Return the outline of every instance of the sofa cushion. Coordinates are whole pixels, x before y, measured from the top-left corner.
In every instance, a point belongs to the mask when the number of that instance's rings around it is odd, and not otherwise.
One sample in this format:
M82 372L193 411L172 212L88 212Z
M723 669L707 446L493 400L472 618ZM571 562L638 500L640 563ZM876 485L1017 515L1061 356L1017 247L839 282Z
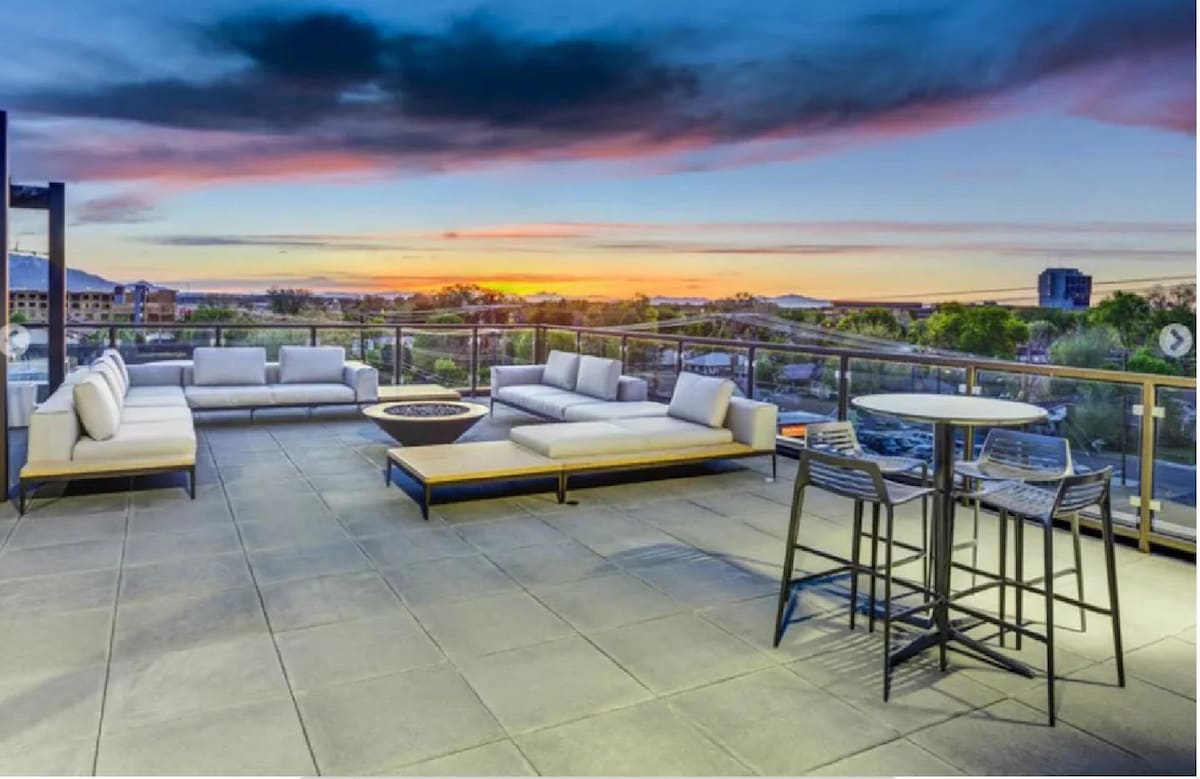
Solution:
M72 389L75 409L85 430L90 437L98 441L110 439L116 434L120 425L120 410L109 384L97 371L74 385Z
M643 436L633 431L624 429L608 422L580 422L568 423L518 426L511 429L509 436L511 441L546 457L559 458L615 454L640 451L646 448Z
M129 388L124 404L125 408L140 406L174 406L187 409L188 404L183 387L176 386L135 386Z
M105 379L119 407L123 406L123 402L127 389L127 385L124 380L123 375L112 360L108 358L102 358L92 363L92 370Z
M194 461L196 442L192 421L180 419L171 421L144 422L123 424L112 438L101 441L88 437L81 437L74 447L72 460L109 468L134 467L159 460L178 462Z
M663 417L667 415L668 408L666 404L648 401L636 402L613 402L599 402L577 405L565 409L565 417L567 421L600 421L644 417Z
M725 444L733 441L732 431L723 427L710 427L696 423L666 416L613 420L611 424L645 437L650 449L674 449L701 446Z
M110 359L122 375L123 381L127 388L131 382L128 367L120 351L114 348L106 348L100 357Z
M279 352L279 382L285 384L298 384L341 383L343 367L345 360L345 351L343 347L330 346L307 347L303 346L282 346Z
M727 414L729 403L735 386L732 381L715 377L705 377L692 373L684 372L679 374L667 414L672 417L705 425L713 428L722 426Z
M520 385L502 388L497 394L497 398L534 414L557 420L563 420L567 409L576 406L601 402L593 398L553 387L537 385Z
M340 383L309 383L305 384L278 384L270 387L272 403L276 405L297 405L343 403L352 404L356 402L355 391L350 387Z
M611 401L617 399L618 389L620 378L620 362L615 360L587 355L580 357L575 392L602 400Z
M244 408L268 406L272 404L272 388L265 385L256 386L242 385L216 386L198 386L194 385L183 388L189 406L194 409Z
M553 350L549 353L542 379L543 384L574 392L576 387L580 358L578 354Z
M193 354L193 380L195 385L206 386L258 385L266 384L266 353L264 347L197 347Z
M192 420L192 411L185 405L181 406L167 405L165 406L127 406L121 410L121 422L122 426L129 423L139 423Z

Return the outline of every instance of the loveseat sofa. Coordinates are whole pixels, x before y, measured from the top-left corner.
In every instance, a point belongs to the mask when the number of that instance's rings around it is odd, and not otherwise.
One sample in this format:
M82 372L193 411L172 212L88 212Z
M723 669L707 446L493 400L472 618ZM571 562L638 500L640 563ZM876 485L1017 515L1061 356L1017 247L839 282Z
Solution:
M644 415L648 391L646 382L638 378L621 375L619 361L610 359L553 350L544 365L496 366L491 368L491 407L493 412L497 403L552 421L577 421L631 415Z

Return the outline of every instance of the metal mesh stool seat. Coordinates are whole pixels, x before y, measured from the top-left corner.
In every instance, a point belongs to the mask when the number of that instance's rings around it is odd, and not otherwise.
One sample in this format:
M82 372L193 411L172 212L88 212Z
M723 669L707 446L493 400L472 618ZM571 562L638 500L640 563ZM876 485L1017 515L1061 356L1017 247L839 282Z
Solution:
M1016 594L1015 626L1008 627L1016 633L1018 649L1023 635L1044 641L1047 645L1048 704L1050 723L1055 723L1053 608L1055 601L1068 604L1111 617L1118 681L1121 687L1125 686L1110 495L1111 467L1098 472L1067 476L1051 488L1018 481L1004 481L988 485L972 497L1000 512L1002 529L1006 524L1006 516L1012 514L1016 520L1015 579L1007 579L1003 570L1000 578L1002 638L1004 634L1004 591L1009 586L1014 587ZM1081 579L1077 518L1080 511L1093 506L1100 507L1109 600L1108 609L1083 602L1082 583L1077 600L1054 593L1054 578L1073 572ZM1041 523L1044 533L1044 573L1038 577L1024 580L1023 567L1022 529L1026 520ZM1053 571L1053 534L1054 520L1071 517L1075 533L1075 569ZM1044 596L1046 615L1045 635L1035 634L1024 626L1022 610L1024 592Z
M846 572L851 574L849 626L854 629L858 605L858 578L864 574L870 577L869 610L869 630L873 631L876 620L876 583L883 579L884 701L890 696L891 672L894 662L891 646L893 611L892 587L895 583L924 596L923 604L903 610L906 615L933 608L927 582L909 581L893 576L894 569L912 562L925 562L924 537L920 546L897 541L894 536L895 507L927 497L933 492L932 488L885 480L878 463L809 448L802 450L795 484L773 642L777 648L781 640L791 598L798 586ZM851 559L797 542L805 492L811 486L854 501ZM796 549L838 564L830 569L795 577L794 570ZM871 560L868 566L860 562L861 551L863 508L867 502L872 505ZM877 551L880 540L884 546L883 568L878 565ZM894 547L913 553L898 561L894 556ZM886 522L882 536L879 527L881 508L886 509Z

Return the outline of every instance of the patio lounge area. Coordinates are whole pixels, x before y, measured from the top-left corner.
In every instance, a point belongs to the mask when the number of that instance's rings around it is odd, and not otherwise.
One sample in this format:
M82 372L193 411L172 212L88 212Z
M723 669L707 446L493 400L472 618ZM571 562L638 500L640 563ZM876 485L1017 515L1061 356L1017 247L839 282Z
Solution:
M450 492L423 522L411 491L385 486L382 473L391 438L358 414L323 411L199 416L196 497L192 502L176 477L146 477L44 489L20 520L10 504L0 520L0 615L5 651L0 676L0 773L343 774L1084 774L1195 773L1195 565L1190 561L1121 544L1118 554L1128 685L1116 687L1108 620L1090 614L1083 633L1071 608L1056 611L1059 720L1046 725L1044 678L1024 679L956 651L945 674L931 652L896 668L890 703L880 698L880 636L847 626L848 578L805 589L778 649L771 643L796 461L781 457L775 483L767 457L650 473L579 479L562 506L547 492L499 484L459 502ZM843 552L850 547L850 503L812 489L807 496L802 534L807 542ZM1085 587L1102 599L1105 566L1098 537L1084 538ZM468 433L468 440L500 437L523 414L502 409ZM984 515L980 561L996 558L995 518ZM920 506L901 508L898 535L918 536ZM1027 641L1020 659L1044 668L1043 646ZM1062 530L1054 555L1070 561L1069 535ZM1024 552L1040 562L1041 546L1034 538Z

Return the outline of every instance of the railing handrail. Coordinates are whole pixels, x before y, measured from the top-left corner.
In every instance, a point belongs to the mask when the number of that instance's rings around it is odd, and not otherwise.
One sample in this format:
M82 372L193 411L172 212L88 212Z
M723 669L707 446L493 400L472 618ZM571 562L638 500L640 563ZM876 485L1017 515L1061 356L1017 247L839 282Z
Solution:
M463 331L468 334L475 330L536 330L566 332L579 336L624 337L630 341L640 340L690 344L731 349L765 351L828 357L1013 373L1140 386L1151 384L1162 387L1197 389L1197 379L1192 376L1176 376L1048 364L1025 363L986 357L962 357L930 352L888 352L853 348L777 343L767 341L731 339L625 330L619 326L593 327L537 323L506 323L484 324L458 323L381 324L342 322L297 321L252 323L240 322L186 322L152 323L107 322L67 323L67 330L91 329L158 330L294 330L310 329L359 331L403 329L407 331ZM47 323L31 323L23 325L29 329L47 329Z

